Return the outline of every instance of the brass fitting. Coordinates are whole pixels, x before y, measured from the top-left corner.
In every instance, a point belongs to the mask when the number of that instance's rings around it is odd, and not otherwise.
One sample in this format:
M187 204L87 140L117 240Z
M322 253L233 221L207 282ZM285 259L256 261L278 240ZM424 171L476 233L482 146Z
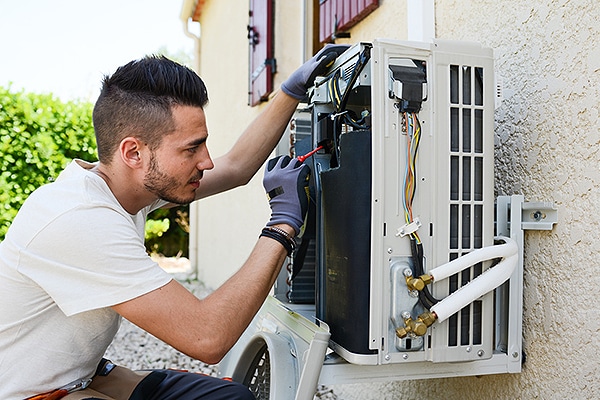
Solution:
M402 339L410 335L419 336L423 336L426 334L428 327L432 325L438 317L432 312L425 312L418 316L416 320L413 320L412 317L408 316L404 318L405 327L396 328L396 334L398 338Z
M418 316L418 320L422 322L428 327L432 325L437 319L437 315L433 312L427 311Z
M405 326L403 327L396 328L396 335L401 339L402 339L411 334L415 336L421 336L425 335L428 327L424 323L418 319L416 321L411 318L412 317L408 317L404 319Z
M397 327L395 331L398 338L402 339L406 337L410 332L404 327Z
M425 274L415 278L411 276L406 276L406 283L409 290L413 290L422 291L426 285L430 284L433 280L433 276Z

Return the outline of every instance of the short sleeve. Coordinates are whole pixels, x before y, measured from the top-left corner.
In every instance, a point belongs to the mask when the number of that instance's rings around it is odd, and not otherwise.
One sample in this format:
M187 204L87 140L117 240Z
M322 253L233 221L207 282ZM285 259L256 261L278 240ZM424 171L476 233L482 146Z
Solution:
M171 276L156 264L147 254L143 240L131 216L110 207L96 206L83 206L58 216L36 234L21 253L18 270L37 283L48 293L67 316L94 309L112 306L132 299L164 286L171 280Z

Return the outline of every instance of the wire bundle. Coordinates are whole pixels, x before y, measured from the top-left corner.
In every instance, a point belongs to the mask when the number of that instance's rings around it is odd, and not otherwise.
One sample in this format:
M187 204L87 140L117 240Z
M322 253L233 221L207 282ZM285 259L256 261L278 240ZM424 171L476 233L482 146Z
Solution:
M403 131L406 132L407 142L406 167L406 171L403 184L404 188L403 203L405 221L407 225L413 222L412 208L416 187L416 165L421 134L421 128L416 113L405 113L402 114L403 120ZM419 245L421 241L416 231L410 234L411 240L415 240Z
M416 189L416 166L421 135L421 127L416 113L403 112L402 117L402 128L407 137L406 168L403 184L403 205L405 221L407 225L414 222L412 206ZM423 246L420 238L416 230L410 234L411 248L415 275L420 276L425 273L423 263ZM439 300L433 297L427 286L421 291L419 291L419 298L424 307L428 309L435 305Z
M338 149L339 136L341 133L343 123L357 130L369 130L368 119L370 112L364 109L359 117L353 110L346 108L350 94L358 78L370 59L370 48L365 48L360 54L356 63L352 69L350 77L346 83L343 76L342 68L338 68L329 78L327 84L327 90L333 106L334 111L329 116L333 122L333 147L335 155L335 164L339 158ZM342 88L342 82L346 85Z

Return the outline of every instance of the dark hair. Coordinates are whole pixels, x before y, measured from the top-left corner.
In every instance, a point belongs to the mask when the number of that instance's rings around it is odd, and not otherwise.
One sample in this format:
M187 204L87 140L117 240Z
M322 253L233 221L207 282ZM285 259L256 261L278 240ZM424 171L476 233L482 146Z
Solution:
M122 139L130 135L144 141L152 150L160 145L163 136L173 131L172 107L178 105L193 106L203 108L208 102L207 90L202 80L194 71L163 56L147 56L142 59L133 61L118 68L112 76L106 75L103 80L101 92L93 110L93 121L96 137L99 161L109 164Z

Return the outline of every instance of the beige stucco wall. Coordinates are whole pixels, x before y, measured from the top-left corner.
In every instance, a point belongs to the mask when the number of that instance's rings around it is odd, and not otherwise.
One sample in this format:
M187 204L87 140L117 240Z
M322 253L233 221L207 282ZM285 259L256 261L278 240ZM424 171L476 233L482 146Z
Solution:
M496 71L503 81L505 99L496 112L496 187L499 194L522 194L530 201L553 201L559 210L559 222L552 232L527 232L525 245L524 308L524 350L528 357L521 374L431 380L371 385L345 385L334 388L341 399L600 399L600 373L599 302L596 294L600 289L600 279L596 273L599 252L600 200L600 123L598 117L600 93L600 8L595 0L551 1L483 1L437 0L436 5L436 34L437 38L477 41L495 49ZM382 7L403 9L405 1L383 0ZM353 31L355 41L360 36Z
M527 201L553 201L559 210L559 222L552 232L527 232L525 245L524 344L527 361L521 374L444 379L365 385L341 385L334 388L339 399L515 399L598 398L600 392L598 355L600 351L597 293L600 289L596 261L599 251L600 165L598 108L600 81L600 9L595 0L490 1L438 0L435 4L436 36L440 38L476 41L495 49L497 75L502 78L505 99L496 112L496 189L499 194L524 194ZM228 148L259 109L246 107L247 53L246 42L247 2L206 1L202 16L201 74L208 83L211 100L207 113L212 154L216 156ZM200 278L216 285L243 262L268 216L259 176L246 187L202 201L198 207ZM277 85L301 62L301 1L277 1L276 55L278 62ZM406 38L406 0L380 0L380 7L351 31L353 38L344 42L369 41L376 37Z
M257 116L264 106L251 107L247 106L248 72L248 49L247 44L248 2L238 1L206 1L202 9L200 43L200 74L208 88L210 103L206 109L207 123L209 130L208 147L214 159L223 154L232 146L248 124ZM192 205L196 235L190 249L197 249L197 253L190 256L201 280L211 287L217 287L239 268L249 254L269 216L270 212L262 186L262 169L248 185L200 201ZM275 76L275 88L302 62L302 40L301 36L302 20L298 18L302 13L302 2L277 2L275 19L279 21L290 21L284 25L278 25L275 34L275 54L279 70Z

